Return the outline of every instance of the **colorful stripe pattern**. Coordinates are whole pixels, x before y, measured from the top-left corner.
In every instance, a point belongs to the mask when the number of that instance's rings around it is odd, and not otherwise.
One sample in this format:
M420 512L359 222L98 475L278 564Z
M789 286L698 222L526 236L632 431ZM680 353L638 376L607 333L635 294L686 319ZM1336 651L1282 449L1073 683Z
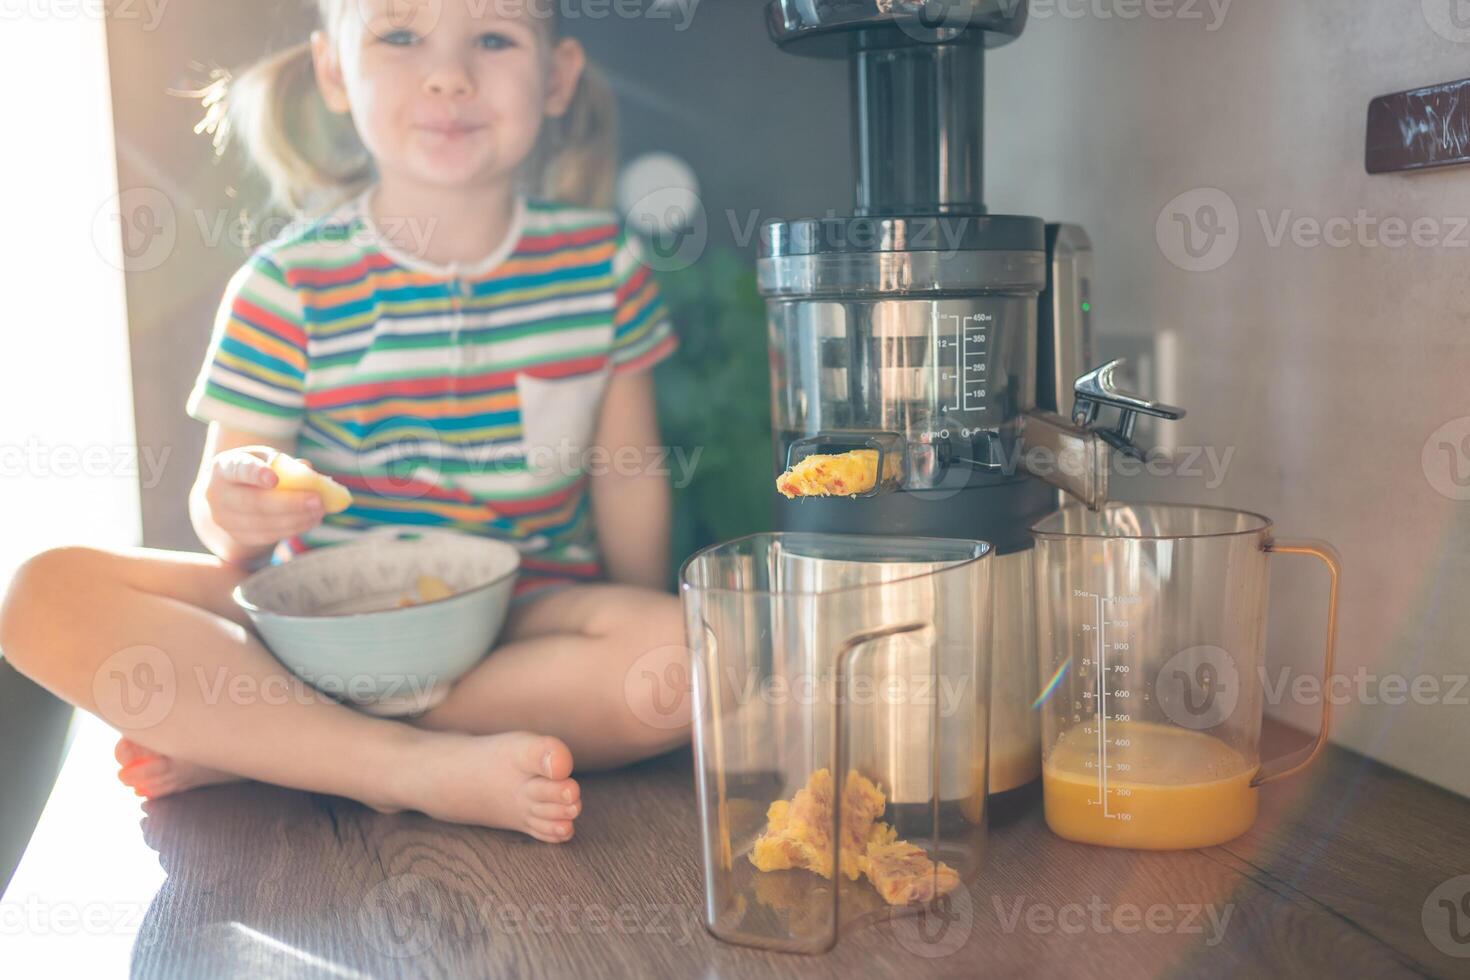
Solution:
M647 369L671 354L677 342L636 238L627 236L614 214L522 199L502 258L475 272L429 265L402 254L379 235L366 214L365 195L324 219L264 246L232 279L216 323L208 357L188 402L191 417L274 439L296 439L296 453L352 490L355 504L308 535L281 543L277 559L346 539L378 525L434 526L496 537L517 545L524 559L518 595L563 583L601 579L603 574L579 452L592 438L602 395L614 374Z

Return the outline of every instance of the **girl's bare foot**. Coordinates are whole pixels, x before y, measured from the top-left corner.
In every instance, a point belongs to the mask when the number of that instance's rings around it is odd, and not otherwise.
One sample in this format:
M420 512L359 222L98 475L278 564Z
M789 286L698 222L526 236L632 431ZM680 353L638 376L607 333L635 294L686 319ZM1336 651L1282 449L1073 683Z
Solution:
M118 773L119 779L141 797L152 800L197 787L240 780L239 776L158 754L126 738L121 738L115 748L115 757L121 766Z
M445 821L516 830L548 843L562 843L573 836L575 819L581 812L580 787L570 776L574 764L569 748L557 738L524 732L514 732L484 736L424 732L417 764L384 775L393 780L389 792L394 806L416 810Z
M575 818L581 814L580 787L570 776L573 764L570 750L557 738L520 732L481 736L413 731L415 753L411 763L388 767L380 792L361 802L382 812L412 809L446 821L520 831L545 842L560 843L573 837ZM122 766L118 777L144 798L155 799L202 785L238 781L243 777L158 754L124 737L117 744L114 755Z

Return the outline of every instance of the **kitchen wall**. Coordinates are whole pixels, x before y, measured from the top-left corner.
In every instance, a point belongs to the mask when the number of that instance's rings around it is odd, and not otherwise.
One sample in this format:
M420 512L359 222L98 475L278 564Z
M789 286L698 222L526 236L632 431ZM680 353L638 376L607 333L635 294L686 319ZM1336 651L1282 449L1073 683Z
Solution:
M1427 18L1453 0L1200 0L1141 4L1131 0L1039 0L1025 37L989 58L987 196L992 208L1082 222L1098 245L1098 321L1106 349L1148 348L1160 332L1174 340L1154 357L1164 392L1191 410L1173 432L1177 445L1207 447L1228 464L1218 482L1207 465L1199 475L1123 481L1122 494L1234 505L1271 514L1283 535L1323 537L1338 546L1345 560L1337 670L1345 677L1333 732L1342 743L1466 794L1470 788L1462 747L1470 741L1470 601L1470 390L1470 230L1470 170L1371 179L1362 172L1364 117L1371 96L1470 74L1470 46L1450 39L1452 20ZM182 507L203 432L181 412L223 282L246 253L225 229L242 213L237 169L213 162L206 140L189 133L198 108L165 90L191 87L210 65L236 66L307 29L299 5L272 0L235 4L172 0L158 24L113 19L111 37L122 186L163 187L176 212L177 242L136 267L128 282L139 434L146 447L170 450L170 466L143 494L145 538L152 546L195 547ZM623 157L668 149L699 173L713 242L733 243L729 218L817 213L847 206L851 181L845 72L840 64L782 56L765 41L756 0L704 0L686 32L666 21L609 19L577 26L617 87L624 114ZM1271 711L1311 728L1321 700L1291 684L1309 682L1321 654L1325 577L1309 563L1284 558L1274 568L1270 682L1287 687ZM1429 219L1426 244L1389 247L1380 228L1340 247L1312 243L1312 224L1359 216L1368 221ZM1205 238L1205 205L1214 206L1224 232ZM1197 221L1191 258L1175 215Z
M1470 42L1469 31L1454 31L1449 0L1240 0L1227 4L1152 3L1175 16L1121 18L1146 6L1121 0L1036 2L1023 39L994 53L988 65L988 199L992 208L1084 223L1098 250L1097 306L1106 343L1126 347L1126 335L1174 334L1171 395L1190 409L1173 434L1178 444L1234 453L1223 482L1185 475L1125 482L1127 495L1256 509L1278 520L1280 535L1326 538L1343 553L1342 588L1334 737L1344 744L1463 793L1470 793L1470 686L1470 383L1470 168L1410 176L1367 176L1363 166L1366 107L1373 96L1470 76ZM1312 562L1286 558L1274 562L1269 680L1308 684L1320 662L1326 577ZM1314 728L1321 700L1288 689L1272 712L1304 727ZM1419 243L1392 247L1406 237L1386 220L1423 221ZM1195 259L1185 250L1177 213L1193 223ZM1204 236L1212 205L1223 233Z

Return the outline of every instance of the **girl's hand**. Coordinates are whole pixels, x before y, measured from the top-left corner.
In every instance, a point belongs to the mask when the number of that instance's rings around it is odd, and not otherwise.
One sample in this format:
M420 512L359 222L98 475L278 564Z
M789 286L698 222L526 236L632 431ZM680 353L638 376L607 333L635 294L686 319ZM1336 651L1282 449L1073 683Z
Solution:
M279 478L269 465L276 450L268 446L247 446L223 450L213 458L202 496L212 522L238 545L251 550L267 548L286 538L309 531L322 523L324 509L320 495L315 491L277 489Z

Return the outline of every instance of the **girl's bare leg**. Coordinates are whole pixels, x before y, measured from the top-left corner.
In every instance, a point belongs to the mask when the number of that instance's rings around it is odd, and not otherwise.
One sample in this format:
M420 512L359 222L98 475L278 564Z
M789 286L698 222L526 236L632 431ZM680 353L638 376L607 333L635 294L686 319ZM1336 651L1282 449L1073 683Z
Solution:
M514 608L491 656L457 683L445 702L411 723L433 730L493 734L529 728L564 740L582 770L608 768L655 755L686 743L689 736L689 675L680 602L671 595L622 585L571 586L525 600ZM118 757L124 781L149 797L239 777L159 756L126 740L119 743ZM225 613L244 617L231 602Z
M447 699L415 722L429 729L487 734L529 726L562 739L571 749L581 770L612 767L665 752L688 742L690 730L689 664L680 601L674 595L628 586L600 584L567 587L528 600L514 611L496 651L456 684Z
M548 841L567 840L580 805L580 790L571 778L572 755L559 739L517 730L487 737L432 731L364 715L296 683L244 626L228 595L244 573L210 558L153 551L112 552L67 547L39 555L18 570L0 610L0 650L21 671L66 700L97 715L152 752L209 769L291 787L345 796L382 810L415 809L445 820L516 829Z

